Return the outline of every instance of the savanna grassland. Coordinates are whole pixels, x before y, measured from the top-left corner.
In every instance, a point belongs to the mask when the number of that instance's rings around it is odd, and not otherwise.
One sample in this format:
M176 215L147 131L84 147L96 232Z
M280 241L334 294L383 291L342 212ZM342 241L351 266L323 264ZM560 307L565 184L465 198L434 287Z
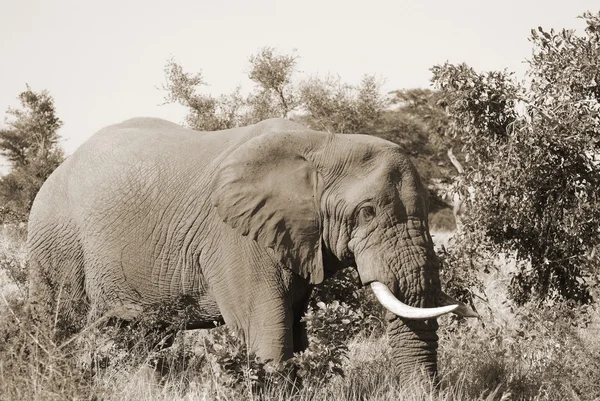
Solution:
M288 400L478 400L594 400L600 398L600 314L595 307L556 304L551 308L541 308L532 303L518 307L506 297L506 289L514 261L506 257L496 257L494 268L480 277L484 285L484 292L476 294L476 308L483 319L458 321L451 316L440 319L439 369L441 381L438 392L426 387L403 387L396 380L379 311L367 294L357 294L363 306L358 310L335 301L316 304L307 317L312 344L308 351L295 357L293 363L303 386L294 389L286 377L289 368L262 363L246 352L245 346L223 327L208 331L190 331L178 334L172 347L161 350L149 347L151 335L165 336L135 328L91 327L58 344L52 341L53 327L37 327L28 321L24 309L27 289L26 251L24 229L3 229L0 245L2 295L0 310L0 400L55 400L72 399L141 400L234 400L245 399ZM434 241L452 247L451 233L434 233ZM150 318L144 324L151 326Z
M255 359L225 326L208 331L179 331L187 316L166 305L144 314L143 320L121 325L92 322L82 331L56 341L56 324L45 327L28 320L26 307L28 281L25 227L13 224L0 230L0 400L337 400L600 400L600 159L600 12L584 12L585 31L536 27L528 38L533 48L525 79L518 79L507 70L479 72L463 63L432 66L432 89L407 89L385 94L376 76L365 76L358 86L335 79L314 77L297 80L297 54L282 54L267 46L249 58L249 77L254 86L247 98L237 91L216 98L201 91L205 83L201 72L188 72L172 59L165 67L165 101L187 108L186 126L207 131L247 125L267 118L294 115L304 125L317 130L348 134L368 133L392 141L410 156L431 193L430 224L440 257L443 290L475 308L481 319L459 320L451 315L439 319L439 385L402 386L397 379L386 337L384 313L369 293L355 287L352 273L345 272L317 289L305 319L310 340L309 349L280 366ZM64 158L57 133L63 122L56 116L53 99L47 91L36 92L28 88L18 96L22 109L8 109L8 128L0 130L0 151L11 161L12 170L0 179L0 204L23 221L42 182ZM164 317L172 317L170 330L155 330ZM450 198L461 215L454 216L446 204ZM457 216L460 224L456 235L451 229ZM172 347L153 346L172 342Z

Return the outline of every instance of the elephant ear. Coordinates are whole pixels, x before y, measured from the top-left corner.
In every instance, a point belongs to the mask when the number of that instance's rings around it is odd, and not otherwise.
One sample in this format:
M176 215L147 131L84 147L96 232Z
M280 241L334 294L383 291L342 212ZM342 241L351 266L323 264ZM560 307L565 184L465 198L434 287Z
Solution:
M305 157L306 152L310 151L312 141L308 137L324 134L299 132L297 133L267 133L252 139L232 152L222 163L213 179L212 186L212 202L223 221L235 229L243 235L248 236L264 246L273 249L280 262L313 283L321 283L324 274L321 245L321 222L319 210L319 203L323 182L321 176L316 169Z

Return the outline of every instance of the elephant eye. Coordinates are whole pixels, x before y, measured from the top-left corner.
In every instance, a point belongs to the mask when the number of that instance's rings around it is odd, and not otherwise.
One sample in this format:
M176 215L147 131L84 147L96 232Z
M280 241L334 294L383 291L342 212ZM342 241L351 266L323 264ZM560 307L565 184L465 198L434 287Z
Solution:
M359 217L359 223L363 224L366 223L370 222L375 216L375 209L371 206L363 206L359 211L358 215Z

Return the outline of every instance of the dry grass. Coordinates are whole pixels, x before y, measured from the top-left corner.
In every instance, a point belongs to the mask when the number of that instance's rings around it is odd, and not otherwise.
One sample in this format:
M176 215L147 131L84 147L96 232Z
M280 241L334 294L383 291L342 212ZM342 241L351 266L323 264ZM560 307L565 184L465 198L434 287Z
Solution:
M600 314L593 308L575 310L559 304L554 310L540 311L532 304L518 308L506 299L506 287L513 264L509 257L496 260L498 269L483 277L485 292L476 305L484 320L458 322L449 317L442 319L440 333L440 364L441 384L438 392L422 387L406 387L397 382L385 336L361 333L349 343L348 359L343 363L344 376L335 376L321 383L318 377L305 380L303 388L294 390L282 380L257 382L252 377L250 360L245 371L249 373L243 380L237 382L207 349L203 339L214 337L212 333L189 332L179 336L173 348L160 353L138 346L134 354L116 346L107 335L97 330L90 330L65 347L55 345L37 328L26 321L23 314L25 255L23 233L5 231L0 238L0 286L3 295L0 299L0 400L54 400L75 399L138 400L259 400L436 400L555 400L559 399L586 400L600 399L600 386L596 380L600 371ZM171 370L161 376L150 366L159 353ZM451 233L439 233L433 237L437 243L447 244Z
M600 311L597 306L577 306L566 303L540 305L530 304L518 306L508 299L506 290L516 267L515 260L506 255L499 255L494 262L495 268L487 274L480 274L485 292L477 294L475 305L482 321L470 320L458 325L449 324L450 317L443 317L441 324L443 336L441 355L441 372L448 381L460 378L468 381L464 388L469 399L491 389L509 399L524 400L600 400L600 384L597 380L600 369Z

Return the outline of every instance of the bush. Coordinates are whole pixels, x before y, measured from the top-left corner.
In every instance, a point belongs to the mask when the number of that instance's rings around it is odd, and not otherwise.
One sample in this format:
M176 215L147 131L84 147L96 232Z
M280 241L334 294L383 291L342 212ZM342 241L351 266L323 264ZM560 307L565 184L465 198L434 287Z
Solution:
M386 311L376 299L369 287L361 287L357 270L350 268L346 268L335 273L332 277L328 278L321 284L314 288L310 301L310 309L314 313L322 310L322 304L331 305L337 302L343 305L342 310L346 310L352 326L349 329L351 334L348 339L361 332L369 335L374 334L381 336L386 331L385 318ZM353 317L357 314L362 316L360 322ZM334 319L330 322L336 324L336 320Z
M338 301L334 301L328 305L322 302L317 303L318 309L309 310L302 320L306 322L309 339L309 346L307 350L296 355L292 362L298 369L298 375L307 381L312 380L317 385L327 381L334 375L344 375L342 367L348 351L347 343L351 337L363 329L358 324L364 320L363 314Z
M600 68L600 14L585 13L583 17L587 23L586 36L576 36L573 31L534 30L530 39L535 46L528 74L530 83L526 85L515 82L511 74L504 72L477 73L469 66L445 64L433 67L433 81L440 91L440 106L446 108L450 116L447 134L460 138L466 156L465 171L459 182L467 208L462 239L467 242L468 251L480 252L471 264L477 268L478 261L498 252L514 254L521 262L510 287L510 296L522 304L532 300L573 300L583 304L591 301L590 284L594 279L600 260L597 250L600 245L600 174L598 149L600 130L600 86L597 80L597 72Z

